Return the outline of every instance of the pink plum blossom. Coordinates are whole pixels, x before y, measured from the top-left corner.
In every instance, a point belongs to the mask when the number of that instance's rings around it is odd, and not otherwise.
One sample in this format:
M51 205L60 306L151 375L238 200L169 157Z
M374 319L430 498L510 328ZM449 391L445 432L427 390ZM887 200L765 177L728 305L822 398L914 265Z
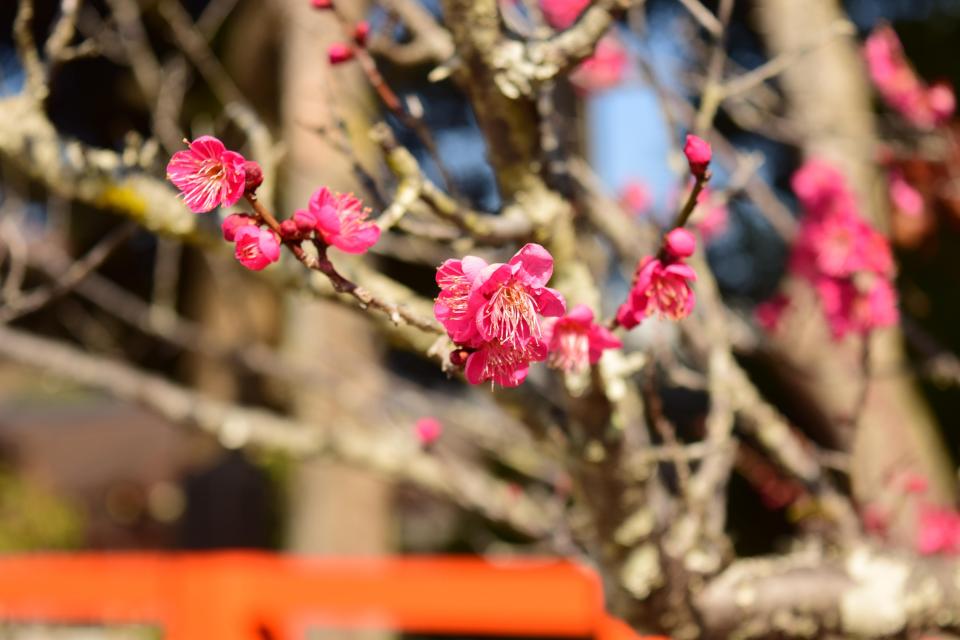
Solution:
M698 178L703 178L708 168L712 158L712 149L708 142L697 136L692 134L688 134L686 140L683 151L688 162L691 173Z
M556 29L565 29L571 26L575 22L590 3L590 0L541 0L541 7L544 17L550 26Z
M924 208L924 199L921 193L911 185L907 181L901 172L895 170L890 173L888 185L890 199L897 211L906 216L915 217L922 215Z
M577 304L564 317L547 321L544 326L544 340L548 346L548 366L568 372L581 372L598 362L604 350L622 347L621 341L606 328L594 322L594 312L587 305Z
M422 446L428 447L435 443L440 437L443 431L443 427L439 420L433 417L422 417L416 421L414 428L416 437Z
M378 241L381 231L374 221L368 220L369 210L364 208L361 201L351 194L333 193L324 186L313 194L306 210L299 210L294 213L293 221L300 230L305 232L316 231L324 242L347 253L359 254L365 252Z
M470 351L465 363L467 379L472 383L490 380L503 386L515 386L525 379L530 361L543 361L547 354L541 317L557 317L565 313L565 304L561 294L546 286L553 272L553 258L541 245L527 243L509 262L489 264L474 256L444 262L438 269L436 277L440 292L435 301L434 313L455 344Z
M689 283L696 280L696 274L692 267L680 260L663 262L658 258L647 256L640 261L633 285L626 301L622 304L617 313L617 321L628 330L636 326L645 318L655 314L673 320L679 320L691 314L695 304L695 295Z
M209 212L219 206L231 206L240 200L245 190L245 159L238 153L228 150L220 140L211 136L202 136L189 143L188 149L174 153L166 168L167 177L180 191L188 207L195 213Z
M235 257L242 265L251 270L258 271L263 269L271 263L279 260L280 250L279 240L274 231L254 225L243 225L235 230Z
M575 88L582 94L595 93L615 87L623 81L629 60L627 51L621 42L615 36L609 35L602 38L598 43L593 55L583 61L570 75L570 79Z
M864 54L871 79L885 102L911 124L919 128L928 129L942 124L951 118L956 106L954 92L948 84L941 82L928 87L919 77L906 58L896 32L888 25L882 25L871 33L864 46Z
M952 555L960 553L960 513L952 509L947 509L930 505L925 505L920 508L918 516L919 520L916 543L916 550L923 555L946 554Z

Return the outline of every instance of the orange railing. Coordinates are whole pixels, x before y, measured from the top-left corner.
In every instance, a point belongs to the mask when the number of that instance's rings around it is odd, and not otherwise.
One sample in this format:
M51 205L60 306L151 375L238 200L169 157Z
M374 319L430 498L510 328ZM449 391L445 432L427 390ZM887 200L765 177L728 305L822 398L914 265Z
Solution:
M473 558L441 558L425 557L370 559L305 558L250 552L228 552L204 554L75 554L0 557L0 620L53 623L144 623L162 625L167 640L278 640L304 637L307 628L376 628L423 633L571 637L591 637L600 640L638 640L630 628L605 612L601 583L595 574L579 565L555 560L521 560L489 561Z

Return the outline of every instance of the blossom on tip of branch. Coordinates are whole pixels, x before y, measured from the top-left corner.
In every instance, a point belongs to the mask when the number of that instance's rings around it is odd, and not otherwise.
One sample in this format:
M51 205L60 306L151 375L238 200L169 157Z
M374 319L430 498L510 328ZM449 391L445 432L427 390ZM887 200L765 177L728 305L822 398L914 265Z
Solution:
M202 136L188 143L189 148L173 154L166 168L167 177L180 191L186 205L195 213L209 212L219 206L230 207L241 199L245 190L246 176L244 168L245 160L241 154L226 149L225 145L217 138L210 136Z
M258 271L279 259L280 251L279 239L275 233L271 230L254 225L239 226L235 233L235 257L242 265L251 270Z
M248 160L244 164L245 186L245 193L250 194L254 194L259 187L263 182L264 178L262 168L257 162Z
M548 347L548 366L568 372L576 373L584 371L598 362L604 350L622 347L622 342L607 329L594 321L594 313L587 305L577 304L565 316L544 322L544 339Z
M692 256L696 249L696 239L690 231L682 228L675 228L665 235L664 242L664 249L671 255L676 258L686 258Z
M354 28L353 35L354 42L361 47L365 47L370 31L370 23L364 20L357 23Z
M312 196L306 210L299 210L294 213L293 220L297 227L304 232L316 231L325 243L335 247L347 253L360 254L365 252L378 241L381 231L374 221L368 220L369 210L364 208L361 201L352 194L338 194L324 187L317 190Z
M422 447L429 447L439 439L443 431L443 427L438 419L431 417L422 417L416 421L414 426L415 434Z
M692 134L688 134L686 140L683 151L688 162L691 173L699 179L703 179L706 173L712 158L712 149L708 142L697 136Z
M354 57L354 52L351 47L344 43L334 43L329 46L327 52L330 64L335 65L343 63L350 60Z
M647 256L639 263L632 287L627 299L620 307L617 313L617 320L619 324L628 329L635 327L647 317L656 314L667 319L678 320L685 318L691 313L695 305L695 296L690 283L696 280L695 270L680 259L662 261L658 258Z

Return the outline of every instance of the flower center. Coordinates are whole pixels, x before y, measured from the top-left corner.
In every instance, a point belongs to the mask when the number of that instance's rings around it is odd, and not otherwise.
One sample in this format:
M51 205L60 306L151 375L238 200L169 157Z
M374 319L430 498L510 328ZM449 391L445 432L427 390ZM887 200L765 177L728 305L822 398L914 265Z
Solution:
M525 341L531 338L539 341L542 336L536 305L531 295L518 283L512 283L499 288L493 295L484 310L483 319L487 325L490 335L502 342Z

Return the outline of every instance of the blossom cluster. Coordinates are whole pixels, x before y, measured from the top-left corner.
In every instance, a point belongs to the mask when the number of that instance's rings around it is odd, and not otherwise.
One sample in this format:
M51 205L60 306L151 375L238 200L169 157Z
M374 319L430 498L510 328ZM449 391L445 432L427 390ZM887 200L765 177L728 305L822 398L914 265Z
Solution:
M860 217L854 194L849 190L841 173L823 161L811 161L799 169L792 178L792 186L805 212L789 262L789 271L809 282L816 292L834 338L839 339L849 334L864 335L877 328L894 325L898 320L897 297L893 284L894 262L887 239ZM782 299L774 303L782 308Z
M527 378L530 363L544 361L551 355L551 365L568 371L581 370L598 359L603 349L621 346L619 341L605 329L595 324L591 310L578 305L565 318L566 304L561 294L547 285L553 273L553 257L544 247L532 243L524 246L506 263L488 263L480 257L470 256L444 262L437 270L436 280L440 290L434 306L435 315L459 349L450 357L454 363L464 365L466 378L472 385L488 381L507 387L518 386Z
M266 213L238 213L227 216L221 226L224 239L235 244L235 258L248 269L259 271L279 259L281 243L314 240L349 253L363 253L379 240L380 228L368 218L369 212L353 194L336 194L324 187L313 194L306 209L296 211L292 218L279 223ZM263 181L262 169L255 162L246 160L241 154L227 149L223 142L213 136L202 136L188 143L188 149L174 153L167 166L167 177L180 191L186 205L195 213L205 213L220 207L232 207L246 195L252 204L256 202L256 191Z
M633 329L647 317L655 314L673 320L679 320L691 314L695 304L695 296L690 283L696 281L696 272L684 261L695 252L696 241L692 233L681 227L669 232L665 238L663 251L657 256L647 256L641 259L636 270L631 289L626 300L617 311L617 323L627 329Z
M883 99L909 123L919 128L928 129L944 123L953 115L957 103L952 87L947 82L938 82L928 86L916 73L905 57L902 46L894 30L888 25L882 25L873 31L867 39L863 50L871 79Z

